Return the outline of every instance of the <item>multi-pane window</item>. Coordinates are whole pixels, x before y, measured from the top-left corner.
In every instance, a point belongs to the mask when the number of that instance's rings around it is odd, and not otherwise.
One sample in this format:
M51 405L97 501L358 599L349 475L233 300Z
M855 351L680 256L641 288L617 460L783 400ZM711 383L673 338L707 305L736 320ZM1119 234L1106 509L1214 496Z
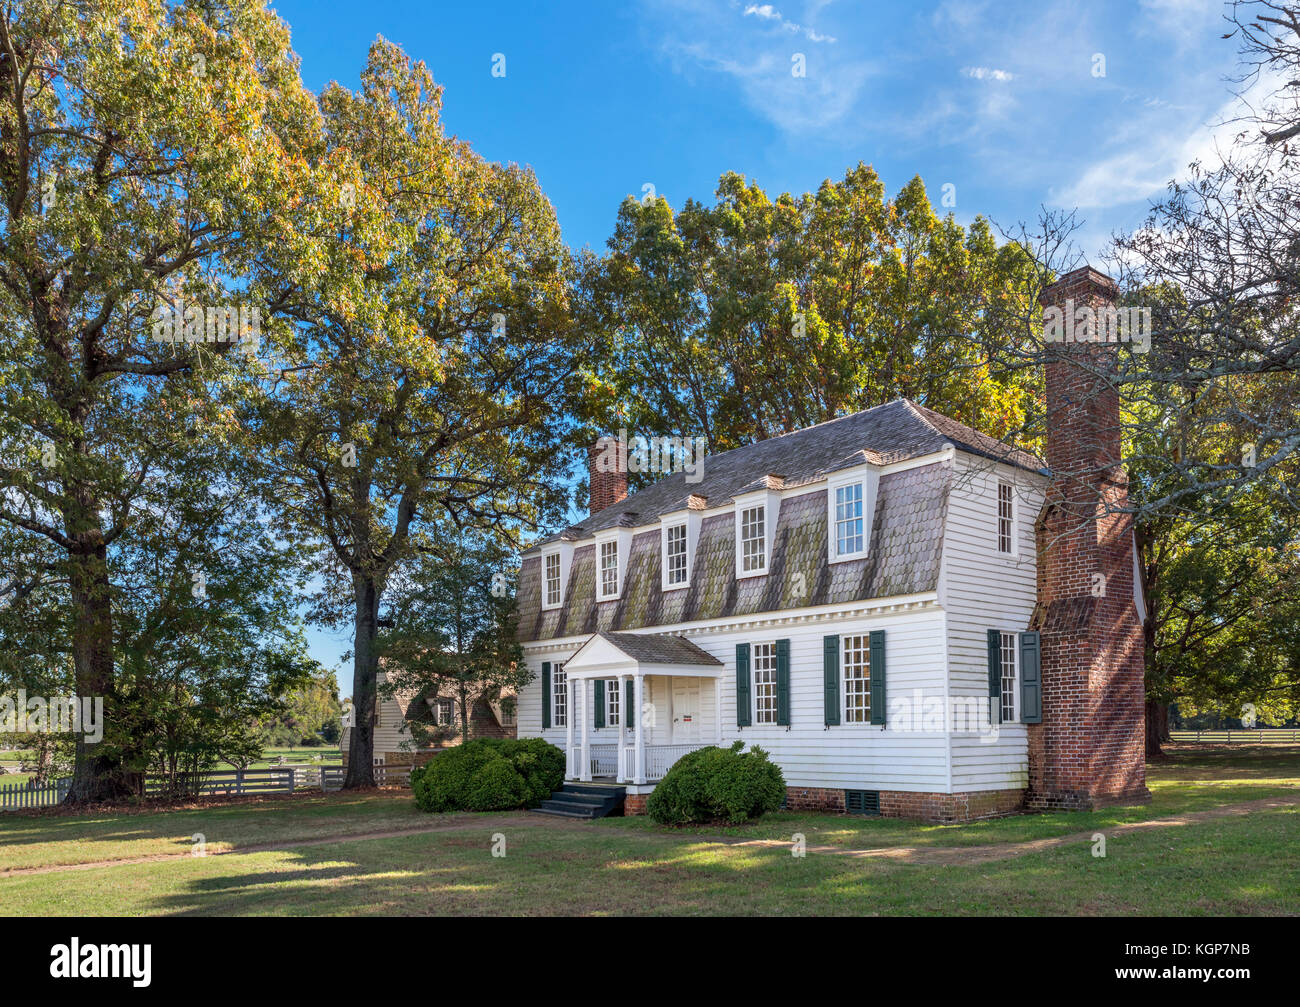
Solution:
M851 555L863 551L863 488L860 482L835 488L835 527L837 555Z
M771 643L754 644L752 660L754 687L755 724L775 724L777 720L777 672L775 644Z
M1013 553L1014 534L1013 501L1011 484L1003 482L998 482L998 553L1009 554Z
M619 590L618 547L617 539L600 543L600 559L601 593L603 597L612 597L617 595Z
M666 532L665 560L668 586L686 584L688 575L687 556L687 528L685 524L670 526Z
M765 506L760 506L742 509L741 519L742 572L760 571L766 569L765 542Z
M870 680L869 635L842 637L845 715L845 723L870 723Z
M435 701L433 709L435 724L441 726L450 726L454 723L455 715L455 704L451 698L442 698Z
M618 679L611 679L606 681L605 689L606 705L606 724L610 727L618 727L620 723L621 701L620 684Z
M561 602L561 561L559 553L546 555L545 561L546 605L551 606L558 606Z
M568 702L567 677L562 664L557 663L553 666L552 678L553 725L557 727L567 727L567 712Z
M1000 643L1001 687L1001 722L1008 723L1016 721L1017 690L1017 673L1016 634L1002 631Z

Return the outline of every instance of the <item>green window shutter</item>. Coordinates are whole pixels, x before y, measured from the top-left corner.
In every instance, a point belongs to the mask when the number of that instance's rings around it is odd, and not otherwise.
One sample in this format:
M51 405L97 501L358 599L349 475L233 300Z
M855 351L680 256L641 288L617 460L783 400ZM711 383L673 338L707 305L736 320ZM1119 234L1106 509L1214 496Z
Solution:
M840 639L839 635L829 635L824 637L824 721L827 726L840 725L840 707L839 692L840 662L839 657Z
M1001 706L1000 702L1001 688L1001 635L999 630L989 629L987 633L988 673L988 691L990 710L990 723L995 724L1001 721Z
M626 683L625 693L626 695L624 720L624 724L627 729L634 729L636 721L635 698L635 684L634 680L629 678Z
M1028 631L1020 634L1021 712L1021 721L1026 724L1042 724L1041 651L1041 641L1039 631Z
M598 729L605 727L605 680L601 679L596 679L594 685L594 727Z
M777 679L777 724L781 726L789 726L790 722L790 641L786 639L776 640L775 648Z
M870 631L869 638L870 695L871 708L870 713L872 725L886 725L886 681L885 658L885 630Z
M736 645L736 709L737 727L751 726L750 675L750 646L746 642Z
M548 730L551 726L552 709L551 692L551 662L542 662L542 728Z

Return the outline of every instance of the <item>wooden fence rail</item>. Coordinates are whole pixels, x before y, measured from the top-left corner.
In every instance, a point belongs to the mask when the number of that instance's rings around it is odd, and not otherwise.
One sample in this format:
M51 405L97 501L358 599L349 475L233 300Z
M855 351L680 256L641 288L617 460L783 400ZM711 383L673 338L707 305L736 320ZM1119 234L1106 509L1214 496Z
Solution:
M30 781L0 783L0 811L50 806L60 803L66 795L71 783L71 777L57 779L41 786L33 786Z
M1275 729L1170 730L1170 741L1175 742L1214 743L1300 743L1300 729Z

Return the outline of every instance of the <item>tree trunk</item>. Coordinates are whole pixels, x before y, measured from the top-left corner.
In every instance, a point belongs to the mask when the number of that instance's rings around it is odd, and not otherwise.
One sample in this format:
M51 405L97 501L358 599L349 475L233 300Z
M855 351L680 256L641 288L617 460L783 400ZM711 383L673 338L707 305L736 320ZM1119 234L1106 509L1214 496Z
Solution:
M1147 700L1145 722L1146 754L1147 758L1162 758L1165 754L1162 749L1162 743L1169 740L1168 715L1168 705L1154 700Z
M77 515L65 514L65 524L75 545L71 556L72 644L75 674L75 690L78 701L86 697L104 699L104 721L112 721L115 698L112 607L105 545L97 517L79 520ZM134 775L126 773L117 758L100 752L104 742L88 742L83 734L77 734L73 781L65 800L70 804L116 801L133 796L136 790ZM82 508L81 514L95 514L93 510Z
M380 592L375 580L356 574L354 584L356 603L353 696L354 725L350 738L348 766L343 788L349 789L375 786L373 767L374 749L374 716L377 698L377 663L375 647Z

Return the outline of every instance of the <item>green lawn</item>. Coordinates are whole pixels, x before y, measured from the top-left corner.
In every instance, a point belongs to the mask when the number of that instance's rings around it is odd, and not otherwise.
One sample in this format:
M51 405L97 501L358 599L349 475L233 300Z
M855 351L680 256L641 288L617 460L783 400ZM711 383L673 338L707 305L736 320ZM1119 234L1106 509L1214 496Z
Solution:
M0 870L162 855L168 859L0 878L0 911L15 914L542 914L1300 914L1300 860L1294 853L1299 813L1300 748L1177 750L1173 760L1151 767L1152 805L1094 813L1024 816L967 826L931 827L888 820L782 813L743 829L664 830L639 817L588 824L517 815L428 816L417 812L406 794L336 795L169 812L76 817L0 815ZM1270 796L1288 803L1251 813L1115 833L1116 826L1195 813ZM1078 834L1089 835L1049 849L1002 851L1004 859L963 862L973 847ZM198 858L187 856L195 831L205 834L210 852L278 842L328 840L314 845ZM794 858L787 843L797 831L812 845L905 852L901 859L814 852ZM441 830L370 839L333 837L431 827ZM1108 834L1107 857L1092 856L1091 832ZM948 859L943 864L908 861L905 850ZM492 856L493 836L505 837L506 856Z

